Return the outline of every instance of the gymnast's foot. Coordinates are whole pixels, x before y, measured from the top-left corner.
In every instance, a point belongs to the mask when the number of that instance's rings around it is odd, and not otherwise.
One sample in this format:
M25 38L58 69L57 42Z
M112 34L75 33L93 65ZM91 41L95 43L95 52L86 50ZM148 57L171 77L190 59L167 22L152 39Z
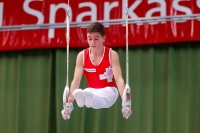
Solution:
M81 107L83 107L85 102L84 100L83 91L82 89L78 89L74 90L74 92L72 94L76 101L78 106Z

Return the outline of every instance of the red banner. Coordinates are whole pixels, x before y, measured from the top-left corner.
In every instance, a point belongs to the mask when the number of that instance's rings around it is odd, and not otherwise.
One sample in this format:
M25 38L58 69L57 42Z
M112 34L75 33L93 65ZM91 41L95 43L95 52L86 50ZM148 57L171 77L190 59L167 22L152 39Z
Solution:
M27 25L32 24L37 25L46 23L47 24L64 23L66 20L68 4L68 0L0 0L0 28L7 26L22 25L25 29ZM147 23L141 23L129 24L129 46L142 45L167 43L189 41L200 41L200 16L199 19L193 20L187 20L165 21L166 19L160 22L155 20ZM49 29L37 29L27 30L5 31L0 31L0 51L7 50L29 49L36 48L66 48L66 28L61 28L55 29L51 28ZM141 18L164 17L178 15L191 15L200 14L200 0L128 0L129 15L129 19L136 20ZM91 0L87 1L83 0L70 0L69 8L70 10L71 22L77 22L81 23L87 21L97 21L102 20L109 21L114 19L123 20L125 23L126 13L126 0ZM126 28L124 24L119 24L113 25L106 26L106 39L105 45L112 47L125 46L126 36ZM80 27L70 28L70 48L84 47L88 47L86 36L86 28L79 26Z

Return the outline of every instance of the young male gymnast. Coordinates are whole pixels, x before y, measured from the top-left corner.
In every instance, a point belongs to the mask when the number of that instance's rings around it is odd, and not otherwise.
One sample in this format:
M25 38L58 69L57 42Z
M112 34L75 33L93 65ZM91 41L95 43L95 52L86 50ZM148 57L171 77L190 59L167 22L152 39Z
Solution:
M98 22L94 22L88 26L87 31L87 39L89 47L78 53L76 60L76 64L73 79L71 83L69 97L68 95L67 111L62 110L61 112L63 119L69 119L69 117L74 108L73 105L75 99L79 107L85 106L88 108L92 108L96 109L107 108L111 107L116 101L118 97L118 90L121 97L122 98L125 87L125 85L119 61L118 53L110 48L106 47L103 45L106 39L105 30L104 26ZM131 100L130 93L126 100L126 111L122 110L122 114L124 118L128 118L132 114L131 107ZM88 87L85 89L78 89L80 84L83 72L87 80ZM117 85L116 89L115 81Z

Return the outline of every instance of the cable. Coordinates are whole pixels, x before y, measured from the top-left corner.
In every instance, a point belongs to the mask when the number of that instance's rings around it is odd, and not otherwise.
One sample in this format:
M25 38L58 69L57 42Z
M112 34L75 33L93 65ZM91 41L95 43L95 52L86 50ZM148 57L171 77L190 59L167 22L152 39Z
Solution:
M66 85L69 86L68 81L69 80L68 77L69 63L69 49L70 35L70 19L69 6L69 0L68 0L68 4L67 17L67 28L66 33L67 31L66 35L67 47L66 46L67 58L66 56L67 60L67 74L66 81Z
M129 84L129 68L128 65L129 67L128 53L128 43L129 45L128 40L128 0L126 0L126 84Z
M191 15L179 15L173 16L157 17L153 17L147 18L143 17L143 18L132 19L128 19L129 26L131 24L136 24L141 25L145 23L150 23L161 22L159 23L168 22L184 21L195 20L200 20L200 14L195 14ZM35 25L37 24L21 25L3 26L0 27L0 32L10 31L14 31L31 30L36 30L51 29L66 28L66 23L56 23L54 24L43 24ZM105 26L114 25L124 25L125 23L123 19L113 19L108 21L100 20L96 20L99 22L104 23ZM92 23L92 21L85 21L83 22L71 22L70 27L73 28L80 28L80 27L84 28L88 26L88 25Z

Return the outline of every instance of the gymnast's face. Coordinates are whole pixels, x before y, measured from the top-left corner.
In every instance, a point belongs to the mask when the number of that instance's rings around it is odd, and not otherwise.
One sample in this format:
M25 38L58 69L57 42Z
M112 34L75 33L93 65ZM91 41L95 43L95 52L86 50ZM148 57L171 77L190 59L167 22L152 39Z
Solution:
M102 47L105 40L105 36L101 37L103 36L98 32L89 32L91 33L87 33L87 40L89 44L90 47L93 48L97 48Z

